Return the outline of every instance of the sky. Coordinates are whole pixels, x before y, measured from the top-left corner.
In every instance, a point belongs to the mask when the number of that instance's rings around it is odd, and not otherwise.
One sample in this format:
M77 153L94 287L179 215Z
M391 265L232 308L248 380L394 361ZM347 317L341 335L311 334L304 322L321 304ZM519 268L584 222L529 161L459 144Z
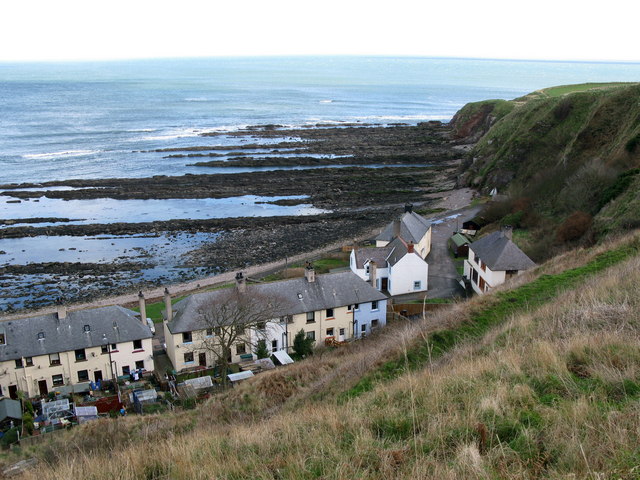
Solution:
M640 4L633 0L609 0L605 3L588 0L440 0L436 2L429 0L325 0L313 2L301 0L172 0L9 0L0 4L0 61L110 60L132 58L304 55L371 55L558 60L640 61L637 32L637 22Z

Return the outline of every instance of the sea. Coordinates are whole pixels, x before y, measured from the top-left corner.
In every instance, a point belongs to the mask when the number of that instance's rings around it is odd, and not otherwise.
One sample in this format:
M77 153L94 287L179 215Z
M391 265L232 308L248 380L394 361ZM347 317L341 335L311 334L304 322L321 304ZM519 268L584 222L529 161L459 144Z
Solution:
M146 177L156 175L178 175L203 173L188 159L167 159L165 154L148 150L202 145L201 133L210 131L227 132L253 125L275 124L290 126L314 125L318 123L411 124L431 120L448 121L465 103L493 98L512 99L547 86L591 82L640 81L640 64L426 58L354 57L318 57L213 58L51 63L0 63L0 184L88 178ZM225 145L238 140L222 136L210 138L206 144ZM219 170L207 169L207 173L235 172L229 168Z
M224 135L255 125L304 126L358 124L367 125L414 124L431 120L448 121L465 103L488 99L512 99L545 87L575 83L640 81L640 64L424 58L356 57L326 57L219 58L50 63L0 63L0 186L0 237L0 313L50 305L59 296L87 300L108 291L132 291L147 285L165 285L218 273L218 265L195 267L188 263L189 253L219 239L219 233L160 232L148 235L39 236L26 238L2 238L3 229L18 225L19 219L41 219L29 225L45 227L51 217L69 218L55 225L165 220L176 218L217 218L233 216L313 215L323 212L310 204L278 205L271 202L285 198L245 196L220 199L115 200L110 198L66 201L46 197L16 200L10 189L57 190L75 187L20 185L72 179L135 178L168 175L247 172L258 168L203 168L188 165L193 159L172 157L154 150L200 146L230 146L240 142L263 143L267 153L270 144L287 139L256 139ZM5 273L3 267L47 263L73 264L137 264L133 269L102 273ZM222 135L202 137L204 132L217 132Z

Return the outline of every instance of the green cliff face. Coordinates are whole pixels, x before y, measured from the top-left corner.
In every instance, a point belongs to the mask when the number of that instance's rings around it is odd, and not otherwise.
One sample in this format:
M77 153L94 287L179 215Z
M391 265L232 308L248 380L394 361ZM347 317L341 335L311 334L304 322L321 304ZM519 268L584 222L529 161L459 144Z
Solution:
M546 235L573 214L580 212L594 218L593 227L588 230L592 237L640 224L640 215L608 204L623 196L626 204L638 202L638 182L624 173L640 166L640 84L587 84L546 89L509 102L489 101L466 105L452 120L452 125L461 141L478 139L460 176L460 184L477 187L488 193L493 187L516 203L529 205L538 217L528 225L534 234L543 227ZM518 206L505 208L505 214L519 213Z

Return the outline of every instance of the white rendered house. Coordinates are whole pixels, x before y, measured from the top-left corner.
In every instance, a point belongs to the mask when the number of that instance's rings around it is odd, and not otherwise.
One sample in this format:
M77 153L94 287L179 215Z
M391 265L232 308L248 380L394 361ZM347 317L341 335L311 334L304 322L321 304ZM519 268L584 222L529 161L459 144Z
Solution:
M464 276L468 279L473 290L478 294L482 294L503 283L510 278L536 266L534 262L511 241L511 228L500 231L494 232L469 245L468 257L464 264Z

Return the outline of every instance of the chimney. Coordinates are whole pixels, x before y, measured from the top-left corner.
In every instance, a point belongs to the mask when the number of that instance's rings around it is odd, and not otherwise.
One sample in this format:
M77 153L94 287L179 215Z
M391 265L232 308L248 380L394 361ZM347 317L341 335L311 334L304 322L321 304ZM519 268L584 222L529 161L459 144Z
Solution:
M372 287L376 288L377 272L377 263L374 261L370 261L369 264L369 277Z
M506 225L502 227L502 235L510 240L512 240L513 227L510 225Z
M311 283L315 282L315 271L311 262L306 262L305 269L305 277L308 282Z
M406 203L404 207L405 214L406 213L412 213L413 207L414 206L410 203Z
M146 320L146 307L145 298L142 292L143 291L139 291L139 296L138 294L139 302L139 307L141 320L143 325L147 325Z
M57 320L64 320L67 316L67 308L65 304L64 306L64 301L63 297L59 297L57 300Z
M414 253L414 244L412 243L408 243L407 246L407 252L410 253Z
M400 236L401 222L400 220L394 220L393 223L393 237L396 238Z
M171 321L173 316L171 298L171 296L168 290L168 288L165 288L164 293L164 300L166 315L166 319L167 321Z
M246 292L246 284L245 279L242 272L238 272L235 277L237 290L242 293Z

